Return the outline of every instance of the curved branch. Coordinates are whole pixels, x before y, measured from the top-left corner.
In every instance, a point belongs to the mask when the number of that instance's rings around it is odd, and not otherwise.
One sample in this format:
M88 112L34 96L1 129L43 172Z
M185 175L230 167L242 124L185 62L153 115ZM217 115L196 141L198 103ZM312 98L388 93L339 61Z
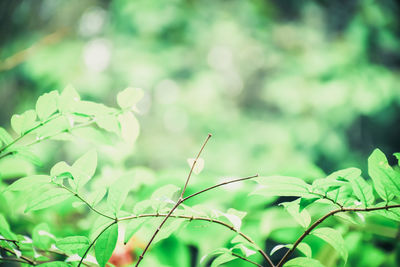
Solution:
M314 229L320 224L328 218L333 215L337 213L344 212L367 212L379 210L387 210L395 208L400 208L400 204L395 204L397 205L389 205L381 207L361 208L343 208L334 210L328 213L319 219L315 222L297 239L293 245L293 247L286 252L286 253L282 258L276 267L281 267L303 239Z
M205 217L201 217L182 215L171 215L168 217L175 218L179 218L186 219L190 221L194 220L205 221L218 224L223 226L243 237L243 238L256 247L259 253L265 258L266 256L265 252L248 236L232 226L222 221ZM118 221L121 221L135 219L149 217L165 217L169 214L142 214L138 215L134 215L121 218L118 219Z

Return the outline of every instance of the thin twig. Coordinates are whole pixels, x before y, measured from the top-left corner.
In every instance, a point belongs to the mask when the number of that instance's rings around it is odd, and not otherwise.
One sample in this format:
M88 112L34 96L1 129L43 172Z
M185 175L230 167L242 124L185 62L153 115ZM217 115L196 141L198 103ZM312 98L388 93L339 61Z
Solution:
M57 185L64 189L68 191L76 197L83 202L93 211L102 216L112 220L116 220L116 218L114 218L108 215L101 212L93 207L93 206L80 196L80 195L69 188L61 184L62 185L58 184Z
M200 155L208 141L211 137L211 133L210 135L209 133L205 141L199 151L192 165L189 173L185 182L185 184L180 196L178 200L171 210L169 212L164 218L150 239L139 258L135 266L135 267L139 266L140 263L151 244L162 227L171 215L178 207L179 205L183 203L184 199L183 198L185 192L192 173L197 161L200 156Z
M7 144L0 148L0 153L4 152L6 149L13 145L24 137L28 134L39 128L57 118L61 116L61 113L57 113L55 114L44 121L39 123L35 126L29 129L23 133L18 137L8 144ZM0 155L0 158L4 157L6 155Z
M337 213L344 212L367 212L386 209L387 210L395 208L400 208L400 204L395 204L397 205L389 205L381 207L361 208L343 208L334 210L328 213L316 221L296 240L291 249L289 249L279 262L276 267L280 267L285 263L288 258L293 252L302 240L314 229L325 220L331 216Z
M34 261L34 260L22 255L19 258L24 260L25 262L26 263L27 263L34 266L38 264ZM17 256L17 253L10 249L5 247L1 247L1 248L14 255Z
M80 267L84 259L87 255L89 251L95 243L100 236L108 229L113 225L117 223L117 221L115 221L111 223L102 230L90 244L89 247L88 247L83 255L80 260L77 267Z
M192 174L194 168L204 148L208 141L211 137L213 135L209 134L208 135L200 150L197 155L192 165L189 173L187 178L183 189L180 196L180 199L182 199L186 190L188 184Z

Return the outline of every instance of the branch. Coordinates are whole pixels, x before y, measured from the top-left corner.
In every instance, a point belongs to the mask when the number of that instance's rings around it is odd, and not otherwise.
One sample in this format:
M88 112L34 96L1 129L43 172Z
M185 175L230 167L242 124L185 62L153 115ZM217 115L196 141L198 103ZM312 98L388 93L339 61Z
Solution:
M38 264L34 261L34 260L22 255L19 258L23 260L24 260L25 263L29 264L34 266ZM1 248L14 255L17 256L17 254L12 250L8 248L4 247L0 247Z
M94 244L101 235L109 228L113 225L117 223L117 220L115 220L115 221L111 223L102 230L91 243L81 258L79 262L77 267L80 267L83 262L84 259L87 255L89 251L93 246Z
M116 218L114 218L108 215L103 213L96 209L91 205L77 193L73 191L69 188L61 184L57 184L57 185L73 194L76 197L83 202L93 211L102 216L112 220L116 220Z
M208 135L200 150L197 155L192 165L189 173L185 183L184 187L180 196L180 199L182 199L186 190L188 184L191 177L191 175L196 164L204 148L208 141L211 137L213 135L209 134Z
M16 143L28 134L39 128L57 118L61 116L61 114L59 113L57 113L55 114L46 120L33 127L29 129L23 133L18 137L8 144L4 145L1 149L0 147L0 153L4 152L5 150ZM2 158L6 156L8 154L2 154L4 155L0 155L0 158Z
M394 208L400 208L400 204L395 204L397 205L389 205L381 207L361 208L343 208L334 210L328 213L319 219L315 222L297 239L293 245L293 247L287 251L285 255L284 255L276 267L281 267L303 239L314 229L325 220L331 216L337 213L344 212L367 212L386 209L387 210Z
M248 236L232 226L222 221L205 217L199 217L183 215L171 215L168 217L173 218L179 218L186 219L190 221L194 220L205 221L218 224L223 226L243 237L243 238L256 247L258 251L263 257L263 258L268 259L268 257L262 249ZM149 217L165 217L169 214L141 214L139 215L134 215L121 218L118 219L118 221L122 221L126 220L142 218ZM272 262L268 263L272 266L273 266Z
M193 170L200 155L208 141L211 137L211 133L210 135L209 133L206 139L196 157L193 163L187 178L185 184L178 201L165 217L156 230L140 256L135 266L136 267L138 266L143 258L149 247L162 227L171 215L178 207L180 204L184 202L183 196L185 192L193 171Z

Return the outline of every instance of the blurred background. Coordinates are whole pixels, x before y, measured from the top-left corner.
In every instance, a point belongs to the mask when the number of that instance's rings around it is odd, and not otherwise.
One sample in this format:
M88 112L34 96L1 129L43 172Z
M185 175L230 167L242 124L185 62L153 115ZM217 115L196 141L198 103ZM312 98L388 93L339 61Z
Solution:
M157 178L139 192L151 192L161 184L183 182L188 169L186 158L194 157L208 133L214 134L204 152L205 170L200 176L193 179L190 191L216 183L220 177L236 177L256 174L266 175L279 174L300 177L310 181L342 168L353 166L361 168L367 178L367 157L377 146L390 156L389 161L395 163L392 153L400 151L400 41L400 1L344 0L331 1L261 0L238 1L150 0L81 1L41 0L2 0L0 4L0 125L10 130L10 116L34 107L36 99L45 92L62 89L70 83L84 98L116 107L115 95L128 86L141 87L146 95L139 104L140 135L133 150L119 155L116 151L100 155L104 168L110 165L121 168L144 167ZM248 195L251 186L230 188L221 200L221 191L199 197L199 201L218 207L231 207L249 212L243 229L270 249L276 244L293 242L301 230L288 223L289 230L280 228L286 223L280 211L265 208L278 202ZM351 248L348 266L395 266L399 243L395 238L398 226L377 219L361 229L352 230L344 237ZM154 248L155 260L169 266L193 266L204 253L229 243L227 237L232 233L223 233L210 245L202 229L193 235L196 230L182 232ZM45 164L34 169L45 173L56 162L63 159L73 160L87 148L70 144L52 143L43 146L40 156ZM336 266L336 259L325 260L330 250L316 240L311 240L316 257L328 266ZM168 253L159 247L171 249ZM181 256L171 257L171 252Z

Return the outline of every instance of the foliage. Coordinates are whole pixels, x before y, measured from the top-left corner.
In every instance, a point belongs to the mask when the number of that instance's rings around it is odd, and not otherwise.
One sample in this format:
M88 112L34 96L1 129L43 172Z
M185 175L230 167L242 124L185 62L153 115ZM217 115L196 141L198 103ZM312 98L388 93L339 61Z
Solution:
M327 220L336 215L357 225L362 224L355 216L365 220L364 216L373 215L393 221L400 221L400 171L389 165L385 155L377 148L368 159L368 168L373 184L361 177L361 171L356 168L349 168L335 172L326 177L307 182L300 178L285 176L273 176L261 177L257 175L235 179L230 179L188 194L192 174L199 174L204 166L204 160L199 157L212 135L208 135L197 156L188 160L190 170L182 189L171 184L160 187L152 193L150 198L141 200L131 205L127 203L128 196L135 187L135 179L143 179L144 171L121 173L119 178L108 184L101 180L109 177L96 177L98 158L96 150L88 150L71 165L63 161L56 163L47 174L22 175L2 190L1 197L5 203L16 204L14 216L22 216L20 210L33 217L37 224L32 224L32 231L28 234L20 233L11 227L9 221L13 220L11 212L0 216L0 247L4 254L1 261L15 261L25 265L54 266L76 266L97 264L104 267L110 260L111 264L120 242L129 243L139 232L148 230L149 240L145 247L140 248L141 254L136 260L136 267L151 254L149 246L166 239L195 221L202 221L221 226L232 236L231 244L207 253L201 261L210 260L212 267L239 260L258 266L324 266L318 259L312 258L312 249L305 241L314 236L331 245L346 264L349 249L343 236L347 232L341 227L320 226ZM119 135L128 146L132 146L138 135L139 128L133 112L143 94L140 89L128 88L117 95L118 108L112 108L93 102L82 100L76 90L69 86L59 94L56 90L42 95L36 103L36 109L12 116L11 125L17 135L15 139L2 127L0 161L21 159L35 163L39 162L32 146L45 140L70 140L77 137L82 130L96 131L100 130ZM231 208L225 211L211 206L186 204L190 199L219 187L241 182L246 180L254 180L258 183L251 192L252 197L259 195L264 198L275 197L293 197L289 202L280 203L303 231L293 243L277 245L270 251L270 255L283 248L287 248L286 253L275 264L262 247L241 230L247 212ZM55 235L49 224L41 220L39 210L70 207L77 212L80 205L84 205L93 212L93 217L89 217L88 224L93 226L90 232ZM298 249L305 257L288 258ZM318 214L314 208L325 211L319 219L312 221ZM94 247L95 260L89 255ZM69 223L62 221L62 228ZM17 161L15 168L20 168Z

